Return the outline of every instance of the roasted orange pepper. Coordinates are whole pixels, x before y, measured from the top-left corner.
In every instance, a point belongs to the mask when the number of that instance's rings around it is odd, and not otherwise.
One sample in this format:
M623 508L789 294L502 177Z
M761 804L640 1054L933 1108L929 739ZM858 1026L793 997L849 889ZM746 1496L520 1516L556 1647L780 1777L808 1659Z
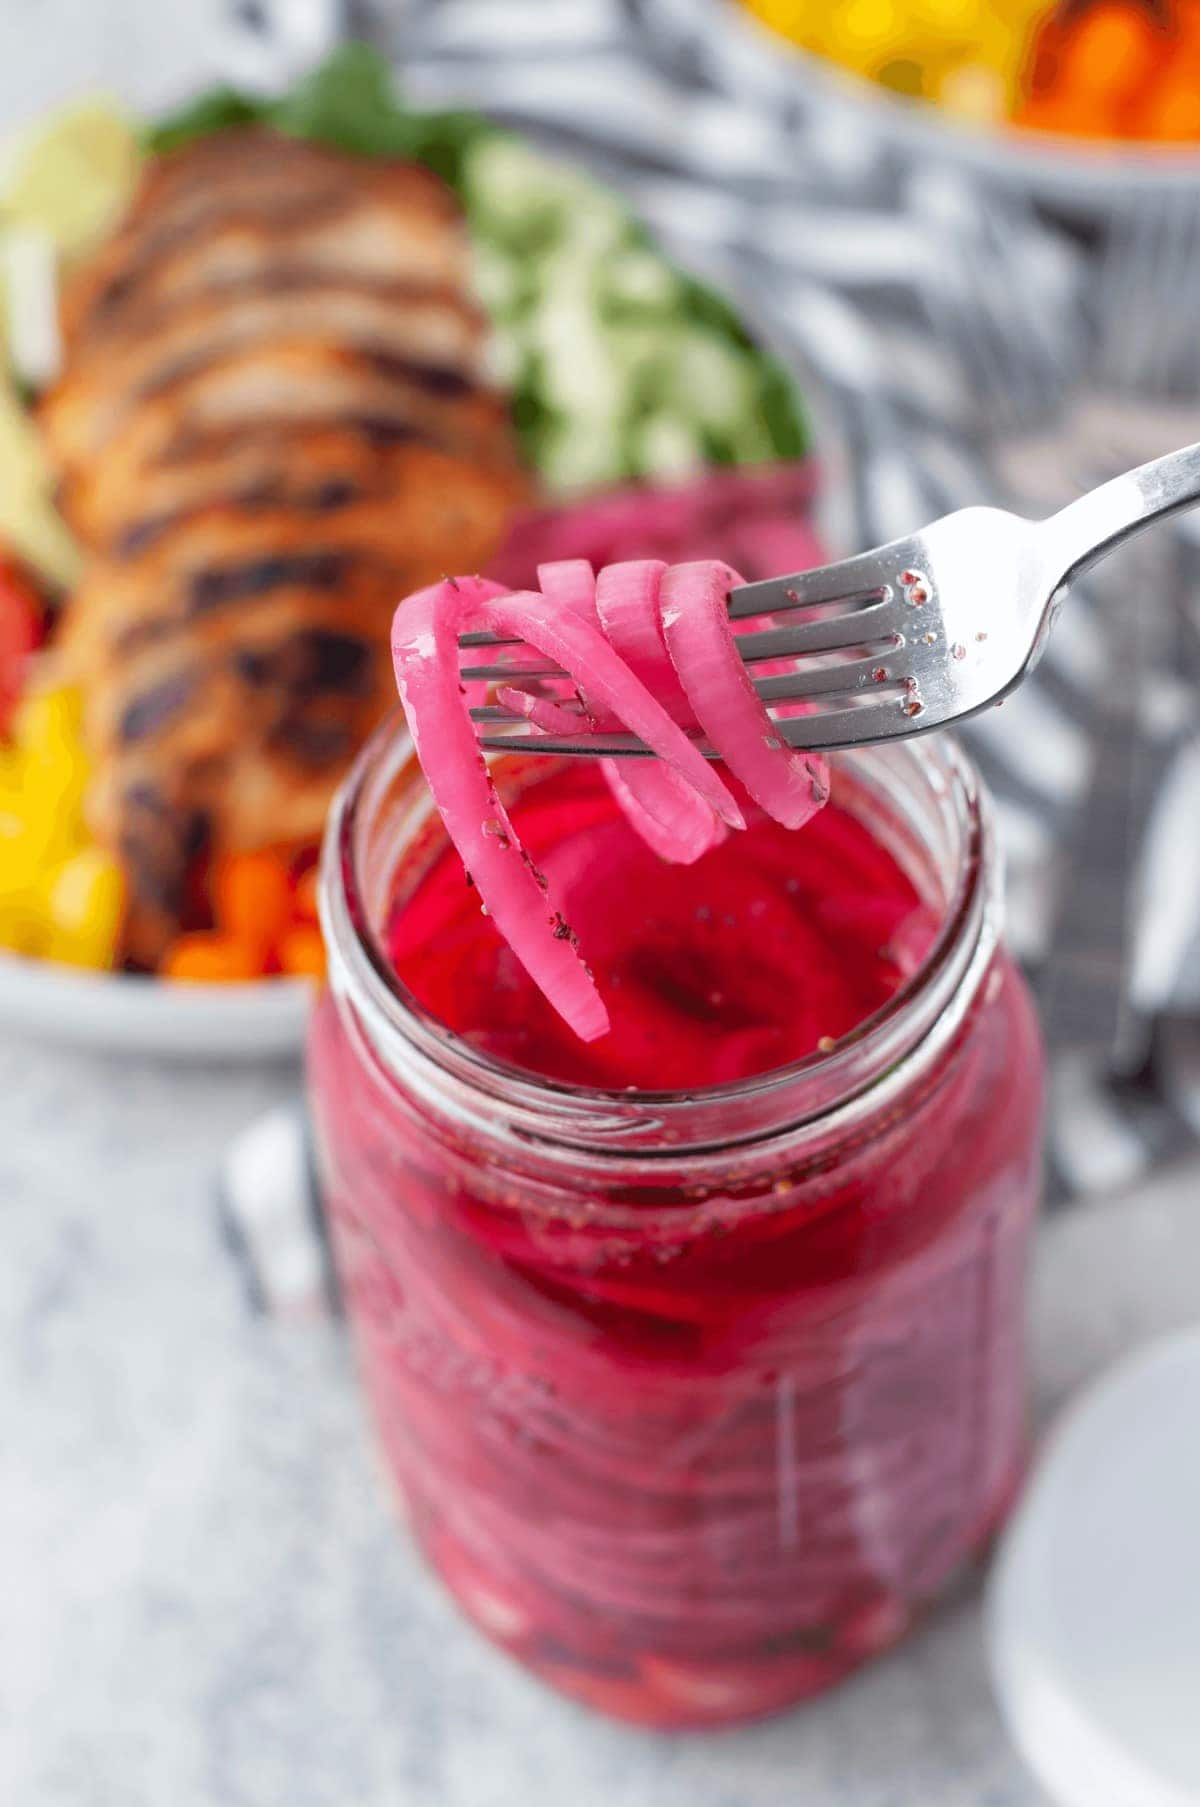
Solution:
M1133 117L1132 123L1135 136L1166 142L1193 142L1200 138L1200 77L1195 69L1186 67L1172 69L1145 99Z
M182 936L169 948L160 965L161 976L174 980L198 983L230 983L247 982L262 977L265 971L262 950L258 945L221 933L199 932Z
M217 860L212 875L213 909L218 929L235 941L264 951L273 947L288 926L292 912L292 896L286 861L274 851L226 854Z
M315 924L318 920L319 867L314 865L305 870L296 881L293 900L293 912L297 922Z
M1166 27L1157 21L1147 6L1123 0L1102 0L1081 14L1079 22L1068 35L1061 76L1066 85L1093 96L1101 108L1108 101L1122 100L1145 89L1170 54L1172 40Z
M307 925L291 928L281 939L278 949L279 964L282 972L290 976L323 979L326 971L326 958L323 940L319 928Z
M1158 17L1143 0L1100 0L1075 15L1055 13L1045 22L1034 43L1028 81L1029 95L1016 112L1017 123L1030 128L1093 137L1140 135L1132 116L1155 86L1171 58L1176 41L1173 28Z

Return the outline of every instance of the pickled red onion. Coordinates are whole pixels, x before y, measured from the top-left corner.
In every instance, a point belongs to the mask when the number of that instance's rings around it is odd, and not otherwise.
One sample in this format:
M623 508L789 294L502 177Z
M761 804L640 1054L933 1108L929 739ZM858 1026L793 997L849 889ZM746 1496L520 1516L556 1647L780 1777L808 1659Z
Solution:
M595 605L600 624L609 642L678 723L692 727L696 719L666 651L660 620L660 587L667 566L660 560L636 560L605 567L595 582ZM675 771L655 761L605 761L605 773L611 789L634 828L660 857L672 863L691 864L726 837L727 829L692 786Z
M692 864L724 838L728 830L680 773L658 762L644 760L603 761L606 780L631 826L662 860L681 865Z
M590 564L584 560L563 560L540 565L537 571L539 589L550 601L581 616L594 626L598 625L595 604L595 578ZM520 686L498 686L497 701L525 717L544 732L576 735L597 724L593 713L584 721L555 699L541 696ZM606 726L619 727L619 723L610 720ZM587 709L586 699L580 689L580 697Z
M825 760L789 749L765 708L738 653L727 610L727 592L743 581L729 566L717 561L700 561L669 567L661 580L660 613L667 650L700 725L723 760L763 809L787 828L800 828L829 798L829 774Z
M595 582L595 607L602 630L633 672L681 725L694 726L695 717L666 649L660 617L660 595L662 580L668 568L664 561L647 559L622 562L604 567Z
M568 926L543 893L539 875L531 869L496 792L475 735L459 680L458 635L479 630L518 636L559 666L633 733L682 773L713 810L732 826L745 826L739 808L705 759L633 674L591 621L534 592L505 593L499 585L477 578L449 579L415 593L399 606L393 623L392 650L399 693L420 763L445 825L498 928L541 989L582 1040L594 1040L608 1029L607 1013Z
M596 578L591 564L583 559L569 559L540 564L536 570L541 593L557 604L585 618L593 625L599 625L596 603Z
M497 699L500 704L527 719L547 734L577 735L590 725L555 699L538 695L527 689L511 685L499 685L497 689Z
M586 560L562 560L539 565L537 575L543 595L599 624L611 645L677 721L689 726L694 719L663 644L658 619L658 592L665 563L655 560L633 561L604 569L597 580ZM604 777L631 826L661 859L688 865L722 840L728 830L692 785L676 771L656 760L607 760L601 762ZM549 711L516 704L538 726L553 732ZM579 732L580 724L576 718L567 731Z

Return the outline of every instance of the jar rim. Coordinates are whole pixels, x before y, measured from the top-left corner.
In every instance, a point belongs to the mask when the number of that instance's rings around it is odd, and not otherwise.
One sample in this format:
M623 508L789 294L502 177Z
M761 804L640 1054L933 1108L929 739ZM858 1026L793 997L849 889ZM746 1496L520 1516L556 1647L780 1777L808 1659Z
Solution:
M738 1115L738 1106L804 1092L786 1115L791 1130L838 1112L895 1075L940 1024L937 1045L949 1040L945 1009L957 999L956 1023L992 959L1000 934L999 875L990 805L979 771L954 737L943 735L909 738L884 754L900 753L956 814L963 845L935 938L918 965L888 999L827 1051L818 1051L786 1066L719 1085L660 1091L598 1088L548 1077L504 1061L462 1039L422 1005L395 972L370 924L355 845L372 802L387 792L408 765L422 784L404 720L397 709L372 734L333 803L323 843L320 906L330 959L330 983L340 1002L350 1004L378 1055L421 1093L434 1093L444 1114L488 1132L579 1149L581 1131L591 1153L715 1153L785 1128L741 1136L725 1121L716 1140L669 1129L673 1118ZM451 1097L446 1085L475 1095L482 1114L461 1096ZM922 1000L933 1007L919 1014L914 1007ZM854 750L878 756L880 748Z

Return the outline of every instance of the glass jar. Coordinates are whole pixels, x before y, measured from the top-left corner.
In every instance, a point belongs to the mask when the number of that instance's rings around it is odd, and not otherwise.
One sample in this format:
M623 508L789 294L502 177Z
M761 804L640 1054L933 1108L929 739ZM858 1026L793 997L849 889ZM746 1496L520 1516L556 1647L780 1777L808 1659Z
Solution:
M390 971L382 939L393 897L427 858L437 823L404 731L394 722L375 736L335 808L325 844L322 903L332 981L312 1023L310 1082L334 1248L377 1430L417 1541L470 1618L553 1686L618 1716L659 1726L711 1726L767 1713L826 1686L895 1639L988 1542L1014 1495L1024 1456L1023 1289L1039 1176L1043 1071L1038 1031L1022 980L998 943L998 873L989 816L974 769L945 737L840 757L836 793L900 863L941 925L923 963L891 1001L831 1052L739 1084L687 1094L597 1092L543 1080L492 1060L429 1017ZM505 801L550 762L510 759L495 768Z

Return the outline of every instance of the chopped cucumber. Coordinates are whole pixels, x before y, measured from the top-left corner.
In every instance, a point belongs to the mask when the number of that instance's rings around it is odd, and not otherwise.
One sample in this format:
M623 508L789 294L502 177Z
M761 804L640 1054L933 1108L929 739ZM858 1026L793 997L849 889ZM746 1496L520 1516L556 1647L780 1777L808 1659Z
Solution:
M585 259L598 267L609 257L620 242L625 230L625 216L617 205L604 197L604 205L597 205L592 198L585 205L575 200L564 211L562 248L564 253L581 261Z
M472 234L504 247L510 254L535 255L557 241L560 234L559 209L553 198L541 190L527 167L533 156L518 141L500 137L483 141L466 157L464 169L465 199Z
M527 324L528 343L540 356L549 406L568 414L577 412L601 418L616 416L621 410L624 398L618 393L617 372L607 340L586 286L575 287L562 284L548 292Z
M483 366L486 378L494 387L511 392L521 379L526 363L526 350L521 337L506 326L497 324L485 340Z
M625 474L626 462L622 435L611 417L591 418L582 413L558 423L547 433L542 443L539 464L542 477L553 492L564 493L613 483Z
M603 260L568 236L562 236L541 258L536 267L536 284L531 302L534 307L552 306L563 295L580 298L594 316L598 314L598 300L602 276Z
M603 268L601 282L601 303L607 315L615 319L669 316L676 319L680 308L680 287L674 272L662 258L641 247L629 246L615 254Z
M697 472L705 463L705 447L702 437L687 423L676 414L664 411L648 415L634 428L631 446L633 460L637 469L662 478L682 478Z
M518 138L498 133L479 141L466 155L464 171L465 196L473 228L490 237L527 248L550 247L569 236L597 250L615 243L625 230L627 214L617 199L569 166L540 153Z
M510 319L520 310L525 299L525 286L522 282L520 268L516 261L486 241L475 239L471 247L470 270L470 286L477 301L493 321Z
M670 362L673 333L665 333L660 326L648 323L624 323L607 326L605 338L614 365L624 381L636 385L650 369L661 373Z
M756 366L741 348L707 330L688 326L676 332L668 394L674 405L705 427L734 434L739 424L753 414L758 386Z

